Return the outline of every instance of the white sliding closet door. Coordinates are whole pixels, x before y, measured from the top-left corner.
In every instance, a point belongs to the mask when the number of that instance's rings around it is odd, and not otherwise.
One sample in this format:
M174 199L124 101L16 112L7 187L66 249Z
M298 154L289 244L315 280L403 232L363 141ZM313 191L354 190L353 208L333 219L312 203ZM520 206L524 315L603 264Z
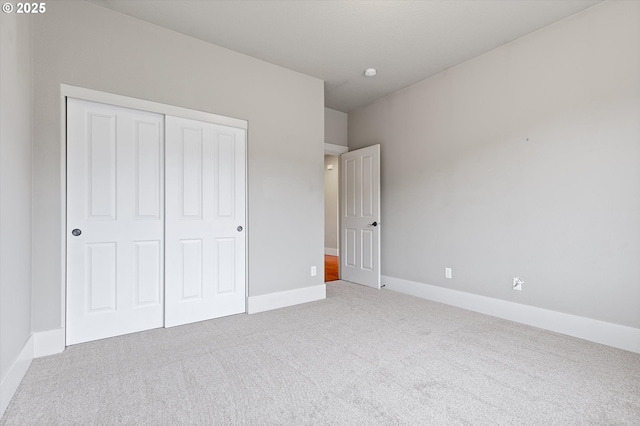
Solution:
M245 312L245 166L246 132L242 129L187 119L166 116L166 229L165 233L166 259L165 326L172 326Z
M67 344L79 343L163 326L163 228L164 224L163 205L163 183L164 119L163 115L68 98L67 105L67 319L66 324Z

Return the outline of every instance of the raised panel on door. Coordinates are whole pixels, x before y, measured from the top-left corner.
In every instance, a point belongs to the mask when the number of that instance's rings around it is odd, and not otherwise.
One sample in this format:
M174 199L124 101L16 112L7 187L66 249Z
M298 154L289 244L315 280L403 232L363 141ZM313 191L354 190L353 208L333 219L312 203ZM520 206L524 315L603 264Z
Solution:
M163 326L163 237L164 217L162 211L164 189L163 180L164 121L162 115L68 98L67 105L67 319L66 324L67 344L74 344ZM72 233L75 228L81 232L77 236Z
M183 127L180 132L179 147L181 161L179 165L180 169L179 173L180 183L180 197L179 201L181 208L181 214L182 218L196 219L202 219L203 189L203 128Z
M343 168L344 172L343 176L344 198L344 203L343 203L345 215L347 217L356 217L358 210L357 185L357 163L356 159L344 160Z
M164 165L162 161L162 123L145 121L136 118L135 123L135 201L136 205L135 212L136 219L161 219L161 202L163 198L162 178Z
M235 271L236 261L235 257L236 251L234 238L215 238L215 259L216 281L216 291L218 295L227 294L231 294L235 293L237 283L235 277Z
M88 218L95 219L116 219L116 199L117 195L116 172L117 168L116 147L116 121L117 113L87 111L85 118L87 123L85 136L81 142L81 149L85 152L87 172L86 176L88 193L86 197Z
M379 145L369 147L341 154L341 192L342 196L341 215L341 279L376 288L380 288L380 233L379 229L380 211L379 160L380 156Z
M374 204L375 198L373 193L375 184L374 183L375 178L373 169L374 165L374 158L370 155L362 156L361 163L361 213L363 218L373 218L375 209Z
M85 259L86 264L85 269L86 312L91 313L108 311L112 311L116 309L117 275L117 248L116 243L95 243L93 244L86 244Z
M162 280L163 274L162 251L162 243L160 239L155 241L134 241L135 250L134 267L134 284L135 290L134 306L138 307L145 305L160 305L162 298Z
M235 169L235 142L234 135L217 132L216 173L216 178L215 209L217 219L234 219L235 201L236 192L235 181L236 170Z
M357 236L358 232L357 229L347 228L345 231L343 241L344 246L343 255L343 262L345 266L353 268L357 266Z
M180 240L180 257L178 261L180 270L180 278L178 283L179 289L179 301L186 301L202 298L203 290L203 241L200 239L193 239L189 240Z
M375 249L374 248L375 235L374 230L370 229L363 229L361 232L361 258L360 263L363 270L369 271L373 271L374 267L375 267L374 256Z
M172 326L245 312L246 289L245 284L245 162L246 138L244 130L195 120L166 116L166 280L165 325Z

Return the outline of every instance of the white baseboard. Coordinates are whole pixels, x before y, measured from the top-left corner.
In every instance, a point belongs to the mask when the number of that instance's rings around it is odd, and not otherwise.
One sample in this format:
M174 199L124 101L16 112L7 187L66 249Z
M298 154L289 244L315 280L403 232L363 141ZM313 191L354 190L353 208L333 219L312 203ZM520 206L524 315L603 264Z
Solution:
M397 278L382 276L382 283L387 289L474 311L556 332L629 351L640 353L640 329L606 322L512 302L492 298Z
M272 310L295 305L325 299L326 297L326 285L322 284L309 287L257 296L248 298L248 313L250 314Z
M63 328L34 333L34 358L37 358L51 355L63 352L65 348L65 333Z
M327 255L335 256L339 256L339 250L335 248L331 248L325 247L324 250L324 254Z
M10 367L8 371L0 383L0 417L2 417L18 387L27 371L33 359L34 347L34 337L31 335L17 358Z

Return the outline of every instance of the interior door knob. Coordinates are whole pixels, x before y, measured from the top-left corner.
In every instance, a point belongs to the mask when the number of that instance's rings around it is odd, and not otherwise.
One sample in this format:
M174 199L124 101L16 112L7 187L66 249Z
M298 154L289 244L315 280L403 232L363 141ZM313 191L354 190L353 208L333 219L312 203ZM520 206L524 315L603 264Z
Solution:
M82 231L81 230L76 228L72 230L72 234L73 236L77 236L81 235Z
M369 226L373 226L376 227L377 226L377 222L375 220L373 223L369 224Z
M240 232L244 229L243 228L242 226L238 226L237 229L238 232Z

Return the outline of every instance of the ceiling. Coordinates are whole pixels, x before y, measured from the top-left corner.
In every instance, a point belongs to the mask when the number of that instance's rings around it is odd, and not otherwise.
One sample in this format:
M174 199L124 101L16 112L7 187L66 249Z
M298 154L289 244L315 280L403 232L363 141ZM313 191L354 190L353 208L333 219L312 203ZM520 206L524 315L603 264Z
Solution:
M182 0L87 0L94 3L176 31L325 81L325 107L348 112L532 32L596 4L602 0L434 0L412 1L350 0L334 1L320 0L308 1L232 0L200 1ZM377 77L364 77L364 70L369 67L377 67Z

